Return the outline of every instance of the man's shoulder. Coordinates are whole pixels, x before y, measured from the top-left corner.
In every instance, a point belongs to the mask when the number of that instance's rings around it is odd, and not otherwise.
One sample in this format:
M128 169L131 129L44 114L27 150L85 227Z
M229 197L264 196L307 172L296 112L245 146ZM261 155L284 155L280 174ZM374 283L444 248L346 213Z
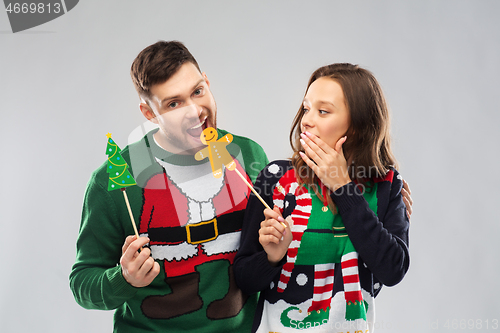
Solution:
M222 129L218 129L220 138L230 133L233 137L232 144L228 145L227 148L228 152L240 162L252 181L255 182L257 175L269 161L265 152L261 146L253 140L246 137L234 134Z
M233 137L233 142L238 145L245 145L254 147L259 149L263 152L264 152L263 148L256 142L253 140L247 137L238 135L230 132L226 130L218 128L221 137L226 135L227 134L231 134Z
M253 157L251 158L257 160L264 162L263 163L262 167L268 163L267 155L266 155L264 150L258 143L251 139L246 137L234 134L222 129L218 129L219 133L219 137L225 136L227 134L231 134L233 137L232 143L235 145L229 145L228 150L234 157L240 154Z
M102 193L106 191L108 187L109 178L109 174L107 172L107 161L104 161L101 165L92 172L86 186L86 192L98 193Z

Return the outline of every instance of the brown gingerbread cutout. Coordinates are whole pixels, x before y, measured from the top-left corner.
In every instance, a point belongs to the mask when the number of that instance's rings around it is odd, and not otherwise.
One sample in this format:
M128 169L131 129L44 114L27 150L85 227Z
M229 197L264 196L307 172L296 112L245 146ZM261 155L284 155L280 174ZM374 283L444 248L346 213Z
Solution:
M196 153L194 157L198 162L208 157L211 164L213 175L216 179L222 177L222 166L225 165L228 170L233 170L236 168L236 164L227 150L226 146L232 142L233 138L232 134L228 134L218 140L218 135L217 130L211 127L207 127L200 135L201 142L207 146Z

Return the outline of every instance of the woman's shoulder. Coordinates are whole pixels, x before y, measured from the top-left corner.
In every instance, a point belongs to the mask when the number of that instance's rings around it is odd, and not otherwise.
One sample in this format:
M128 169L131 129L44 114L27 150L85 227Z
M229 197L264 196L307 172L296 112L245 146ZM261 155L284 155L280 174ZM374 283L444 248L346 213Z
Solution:
M401 175L398 170L393 167L389 167L388 172L382 177L372 179L377 185L378 190L379 194L378 197L387 196L391 198L395 197L401 194L401 191L403 187L403 179ZM383 192L386 195L382 195Z
M257 181L274 184L285 175L288 171L293 170L293 166L290 160L274 160L268 164L263 168L258 177Z
M269 163L263 170L264 171L265 170L270 173L275 174L279 172L280 170L285 172L293 168L293 166L291 162L291 160L274 160Z
M372 180L376 183L386 182L393 183L401 183L402 181L402 177L398 170L397 170L392 166L388 168L388 170L384 176L378 177Z

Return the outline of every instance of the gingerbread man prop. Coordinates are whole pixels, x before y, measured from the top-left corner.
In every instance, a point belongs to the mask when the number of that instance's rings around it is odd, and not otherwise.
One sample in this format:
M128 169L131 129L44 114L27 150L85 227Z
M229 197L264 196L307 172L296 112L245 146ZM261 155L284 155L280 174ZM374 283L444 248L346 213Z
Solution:
M194 157L198 162L208 157L210 161L213 172L213 176L216 178L222 177L222 166L225 165L228 170L232 171L234 170L242 180L263 204L266 208L271 209L269 206L255 190L253 187L236 168L236 164L226 148L233 140L233 136L230 134L225 135L222 139L217 140L218 136L216 129L209 127L201 132L200 138L202 143L208 146L197 152ZM286 226L282 221L280 223L286 228Z
M194 157L199 161L208 157L210 161L214 177L218 178L222 177L222 166L225 165L228 170L235 170L236 164L226 148L226 146L232 142L233 137L230 133L218 140L218 133L213 127L207 127L200 135L201 142L207 146L207 147L197 152Z

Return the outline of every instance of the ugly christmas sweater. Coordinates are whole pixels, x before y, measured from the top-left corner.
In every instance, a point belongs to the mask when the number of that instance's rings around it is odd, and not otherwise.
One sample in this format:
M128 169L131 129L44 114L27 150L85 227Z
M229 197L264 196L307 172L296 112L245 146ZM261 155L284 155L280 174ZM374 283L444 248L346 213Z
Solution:
M104 164L94 172L87 186L77 247L77 257L70 276L70 285L76 300L83 308L109 310L116 309L114 317L114 332L244 332L250 331L257 301L256 295L248 297L236 286L232 266L239 244L244 211L250 191L234 171L223 169L223 177L214 178L209 160L196 161L193 156L169 154L155 143L152 132L141 140L123 149L122 155L129 165L137 184L126 189L139 233L150 238L151 255L160 264L161 272L148 287L138 288L129 285L124 278L119 264L122 246L126 237L134 233L122 191L107 191L108 177ZM240 172L252 181L268 162L266 155L259 145L245 137L233 136L233 143L226 147L233 157ZM218 130L219 137L226 135L226 131Z
M270 206L278 206L284 218L293 219L292 240L286 255L277 267L270 265L265 252L259 242L260 223L264 220L262 203L253 195L249 199L242 231L241 247L235 259L234 268L237 283L245 293L252 294L261 291L252 332L295 332L299 331L324 332L372 332L374 320L374 299L383 285L393 286L402 280L409 267L408 239L409 223L401 194L402 184L401 176L392 168L383 179L373 179L370 183L371 187L364 188L352 182L331 193L331 197L337 208L338 213L332 213L327 204L319 199L311 187L298 185L295 171L290 161L276 161L269 164L257 178L255 188ZM323 193L327 193L323 185L318 183Z

